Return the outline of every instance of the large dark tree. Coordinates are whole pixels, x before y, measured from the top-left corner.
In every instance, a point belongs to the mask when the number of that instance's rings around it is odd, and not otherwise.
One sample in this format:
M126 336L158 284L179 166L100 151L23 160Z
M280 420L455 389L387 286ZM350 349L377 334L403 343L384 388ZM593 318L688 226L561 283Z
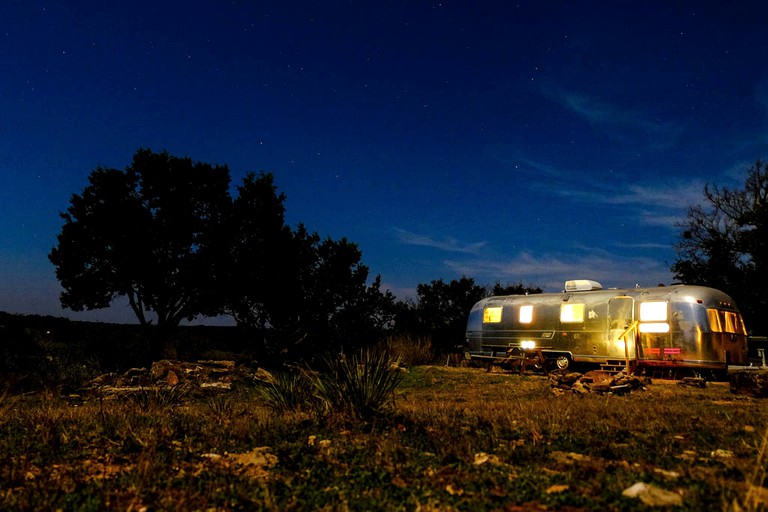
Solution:
M367 284L369 269L362 264L359 247L346 240L323 239L300 225L294 233L284 222L285 195L278 193L271 174L248 174L238 188L238 195L233 202L229 190L230 177L227 167L210 165L140 149L125 171L98 168L93 172L83 193L73 195L58 242L50 255L63 289L61 304L73 310L108 308L117 297L126 297L141 325L152 326L153 340L171 356L174 348L172 333L182 320L229 313L240 325L254 334L255 350L265 355L290 352L292 358L332 348L353 347L374 343L391 321L394 299L390 292L382 292L380 277Z
M415 310L418 325L420 330L419 335L428 335L431 339L433 350L438 353L446 353L458 351L462 347L465 340L466 324L469 311L475 303L487 295L487 291L483 286L475 284L472 278L463 277L446 283L441 279L435 280L428 284L419 284L417 288L418 302Z
M295 270L291 268L293 254L292 233L284 221L284 207L285 195L277 192L272 174L257 174L249 173L238 188L238 195L233 204L232 215L229 225L227 246L229 250L225 266L226 279L221 280L219 291L223 296L224 311L232 316L238 324L262 333L270 323L270 318L281 313L285 306L285 283L294 277Z
M332 349L352 349L372 344L379 340L393 318L394 298L390 291L382 292L380 276L368 285L369 269L361 263L362 254L357 246L344 238L340 240L322 239L315 233L310 233L303 225L299 225L291 237L290 249L283 254L282 285L274 291L275 308L270 311L268 319L270 328L267 332L267 348L273 353L278 350L290 358L301 358Z
M687 283L711 286L729 293L737 302L744 313L746 325L752 331L762 335L768 332L768 318L764 315L768 302L765 291L768 285L768 164L758 161L748 171L744 187L735 189L707 185L704 190L705 204L689 207L686 220L680 225L682 231L677 248L678 256L671 268L676 278Z
M209 293L220 276L222 226L228 217L231 204L229 193L230 174L226 166L215 166L142 149L135 154L131 165L124 170L97 168L89 177L89 184L81 194L73 194L69 209L61 215L65 222L58 237L58 244L49 255L62 286L61 303L65 307L75 310L107 308L118 297L126 297L139 322L146 327L153 323L158 331L157 340L168 340L166 334L184 319L191 319L204 312L216 310L217 305L210 302L215 295Z

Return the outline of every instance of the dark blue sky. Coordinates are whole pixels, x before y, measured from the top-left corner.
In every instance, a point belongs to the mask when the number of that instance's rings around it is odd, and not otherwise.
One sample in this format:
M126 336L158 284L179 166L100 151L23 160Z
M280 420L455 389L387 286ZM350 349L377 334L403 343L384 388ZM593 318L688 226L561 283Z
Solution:
M524 281L557 292L565 279L590 278L609 286L653 285L673 280L668 270L686 206L701 201L704 182L739 187L750 164L768 157L768 5L761 1L481 2L271 2L243 1L131 2L6 0L0 3L0 311L134 321L125 305L106 312L66 313L58 305L59 286L48 258L72 194L81 192L91 171L99 166L125 168L139 146L230 167L235 185L247 171L271 171L286 197L289 224L302 222L319 234L358 242L365 262L399 298L414 297L416 284L468 275L480 283Z

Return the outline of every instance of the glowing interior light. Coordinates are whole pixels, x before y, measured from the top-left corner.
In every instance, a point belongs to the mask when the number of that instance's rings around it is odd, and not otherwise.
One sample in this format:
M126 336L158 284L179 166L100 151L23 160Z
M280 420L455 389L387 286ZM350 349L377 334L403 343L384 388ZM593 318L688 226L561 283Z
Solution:
M502 312L503 307L486 307L484 310L483 323L497 323L501 322Z
M533 305L525 305L520 307L519 316L519 323L531 323L532 321L533 309Z
M642 333L668 333L670 329L669 324L665 322L653 322L649 323L641 323L638 330Z
M582 322L584 317L584 304L561 304L561 314L560 318L561 322L570 323L578 322Z
M640 304L640 322L662 322L667 320L667 302L645 302Z
M536 345L535 341L529 340L523 340L520 345L522 349L534 349Z

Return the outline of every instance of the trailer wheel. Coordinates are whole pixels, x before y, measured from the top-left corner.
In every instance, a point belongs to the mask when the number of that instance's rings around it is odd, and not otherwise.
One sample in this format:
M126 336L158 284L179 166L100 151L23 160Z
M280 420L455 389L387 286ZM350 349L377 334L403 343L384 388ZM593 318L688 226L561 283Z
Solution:
M564 370L568 368L570 364L570 360L567 356L563 355L556 357L555 364L558 370Z

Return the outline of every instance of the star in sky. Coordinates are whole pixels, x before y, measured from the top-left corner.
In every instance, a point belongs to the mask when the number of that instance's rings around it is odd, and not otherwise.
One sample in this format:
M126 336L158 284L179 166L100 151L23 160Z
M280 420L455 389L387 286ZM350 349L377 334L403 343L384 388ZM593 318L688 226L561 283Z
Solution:
M767 154L768 77L766 16L768 9L761 2L712 3L520 1L479 3L229 2L199 1L183 6L138 0L127 5L81 1L62 4L32 0L0 4L0 226L0 311L133 321L127 306L104 312L67 313L58 306L59 287L46 255L55 244L71 194L82 192L90 172L98 166L124 168L140 146L231 167L235 184L249 171L271 171L281 192L287 193L287 219L293 225L302 222L323 236L346 237L360 245L364 263L400 298L414 297L417 284L468 276L480 283L523 281L554 292L568 279L588 278L616 287L669 282L678 228L688 205L701 201L705 182L738 187L751 163Z

